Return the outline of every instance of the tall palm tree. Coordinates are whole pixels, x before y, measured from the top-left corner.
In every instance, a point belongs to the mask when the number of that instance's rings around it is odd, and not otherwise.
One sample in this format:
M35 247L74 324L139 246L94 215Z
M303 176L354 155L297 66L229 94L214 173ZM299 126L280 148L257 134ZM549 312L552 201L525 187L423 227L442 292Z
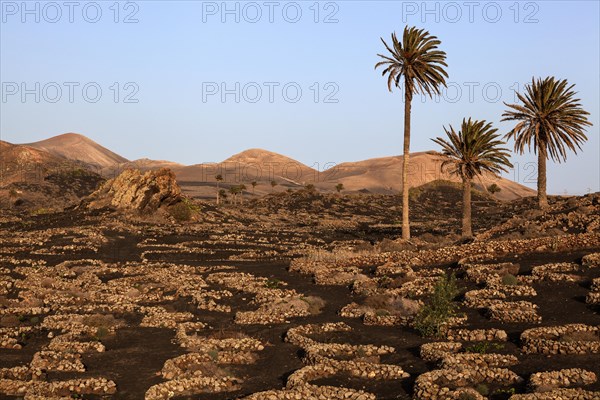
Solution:
M573 89L574 85L569 86L566 80L557 80L553 77L533 79L531 84L526 86L524 94L517 93L518 99L524 104L504 104L510 108L502 114L502 121L518 120L517 124L505 137L515 140L515 150L522 154L526 145L529 151L533 145L534 152L538 154L538 206L542 209L548 206L546 187L546 161L549 157L554 161L566 161L566 153L568 149L575 153L587 139L584 127L593 125L585 117L590 114L582 108Z
M385 67L381 76L388 75L387 83L388 91L392 92L392 84L399 88L403 78L404 86L404 134L402 184L402 239L410 240L409 211L409 190L407 177L409 161L411 104L414 93L428 94L430 98L434 94L441 94L440 86L446 86L445 78L449 76L443 67L447 67L445 52L438 50L439 40L424 30L406 26L403 33L402 42L398 41L396 34L392 33L391 47L381 38L383 43L389 54L387 55L377 54L384 60L377 63L374 68Z
M215 176L215 177L217 189L217 196L216 200L217 206L220 202L220 193L221 195L220 186L220 182L223 181L223 178L221 174L219 174Z
M247 188L245 184L242 184L238 186L238 191L240 194L240 201L243 206L244 200L244 199L243 195L245 190L247 190Z
M255 192L255 187L259 184L255 181L253 181L251 182L252 188L252 193L254 196Z
M471 204L471 183L473 178L485 172L498 174L502 171L507 171L505 167L513 167L509 160L510 154L508 149L500 147L506 143L499 139L500 135L496 134L497 130L484 120L480 121L468 119L463 119L460 131L456 132L451 125L448 130L444 127L448 140L439 137L432 140L441 146L443 161L441 167L450 166L449 172L458 176L462 179L463 187L463 207L462 230L463 237L472 237Z
M233 205L236 205L237 203L237 195L239 192L239 187L237 186L231 186L229 189L229 191L232 196L232 201Z

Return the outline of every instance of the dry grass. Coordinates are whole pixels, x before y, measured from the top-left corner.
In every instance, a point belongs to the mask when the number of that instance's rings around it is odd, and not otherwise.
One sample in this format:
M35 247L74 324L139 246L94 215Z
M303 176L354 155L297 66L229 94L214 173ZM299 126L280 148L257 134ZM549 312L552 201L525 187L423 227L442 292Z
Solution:
M576 331L574 332L568 332L561 336L560 341L566 342L587 341L593 342L600 341L600 337L597 333L589 331Z
M359 251L344 249L336 249L332 251L329 251L321 249L312 250L307 253L304 258L306 261L317 262L334 262L347 261L351 259L359 257L379 254L379 251L373 248L372 250L357 250Z
M301 300L305 301L309 306L308 310L311 315L316 315L320 313L325 306L326 304L325 300L319 297L315 296L310 296L306 297L302 297Z

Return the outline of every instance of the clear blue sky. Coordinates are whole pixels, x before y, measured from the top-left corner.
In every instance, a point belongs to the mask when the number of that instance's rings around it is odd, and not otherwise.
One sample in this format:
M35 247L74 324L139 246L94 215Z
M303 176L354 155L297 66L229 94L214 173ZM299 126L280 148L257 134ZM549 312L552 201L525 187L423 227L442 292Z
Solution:
M511 125L499 122L505 101L514 102L514 90L538 76L554 75L575 84L584 107L592 114L588 140L579 156L570 155L566 163L549 165L549 191L555 194L600 191L600 80L599 1L476 2L472 7L462 2L341 1L337 2L228 2L225 11L222 2L172 1L102 2L79 2L71 9L62 3L28 2L26 11L20 2L2 1L0 68L2 87L0 135L3 140L18 143L30 142L67 132L80 132L128 158L166 159L187 164L218 161L250 147L260 147L285 154L309 165L344 162L401 153L403 109L400 92L388 93L384 79L373 69L378 53L384 50L379 38L401 31L406 24L423 27L441 39L448 56L450 89L438 101L414 99L412 151L435 149L429 138L442 135L444 125L458 125L464 116L490 120L504 133ZM535 187L534 155L513 158L517 169L506 176ZM221 83L233 91L221 98ZM236 85L238 81L240 102L236 103ZM298 87L303 93L294 103Z

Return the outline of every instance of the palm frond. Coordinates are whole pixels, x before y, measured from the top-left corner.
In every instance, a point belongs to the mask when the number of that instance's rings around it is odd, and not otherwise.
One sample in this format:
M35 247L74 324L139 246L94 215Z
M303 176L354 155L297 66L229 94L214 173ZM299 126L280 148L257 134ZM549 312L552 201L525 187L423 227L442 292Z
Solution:
M406 26L403 32L402 41L399 41L395 32L391 36L391 46L382 37L381 39L389 55L377 54L382 60L375 65L375 69L385 67L382 73L383 76L388 75L387 85L390 92L394 86L399 87L402 77L411 96L417 92L431 96L435 94L441 94L441 86L446 86L446 79L448 75L444 67L447 67L446 61L446 53L437 48L442 42L425 30Z
M592 125L586 117L590 114L584 110L576 97L573 85L568 85L566 80L557 80L553 77L548 77L542 80L533 78L531 84L527 85L523 94L517 93L518 99L522 104L505 104L509 109L502 114L503 121L517 121L516 126L504 136L515 141L514 149L522 154L526 149L537 153L542 147L551 159L560 162L566 160L568 149L576 154L586 140L585 128Z
M442 168L449 165L453 167L449 171L463 179L471 179L486 172L497 174L507 171L512 165L509 160L510 156L509 150L502 147L505 143L500 138L492 124L483 120L479 121L470 119L462 121L461 128L458 132L450 125L448 129L444 128L447 139L438 137L431 140L441 147L441 156L443 157Z

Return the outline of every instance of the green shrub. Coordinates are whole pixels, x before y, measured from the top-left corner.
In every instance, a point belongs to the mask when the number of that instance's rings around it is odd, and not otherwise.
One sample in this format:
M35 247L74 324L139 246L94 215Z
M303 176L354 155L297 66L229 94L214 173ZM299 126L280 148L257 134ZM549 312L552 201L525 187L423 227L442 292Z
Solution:
M472 345L466 348L465 351L469 353L475 353L484 354L488 353L489 350L494 350L496 351L504 349L504 344L500 343L486 342L479 342L477 343Z
M190 207L184 202L180 202L170 207L169 212L170 214L176 221L181 222L189 221L192 215L192 211Z
M488 396L489 394L489 389L487 385L482 383L481 383L477 385L476 384L475 390L483 396Z
M390 314L390 312L388 310L384 309L378 309L375 311L375 315L379 317L383 317L391 315Z
M497 396L504 395L512 396L516 393L516 389L513 387L507 389L504 388L498 389L494 391L493 395L499 395Z
M103 326L101 326L97 328L95 336L95 339L99 341L100 340L106 338L109 334L110 333L108 328Z
M40 215L44 215L48 214L52 212L52 210L48 208L40 208L30 212L30 215L35 216Z
M277 279L270 279L265 282L265 287L271 289L276 289L280 287L281 281Z
M501 191L501 189L497 184L493 183L487 187L487 190L492 194L493 194L497 193Z
M443 328L447 321L455 315L456 309L456 304L452 301L458 293L455 276L453 275L440 277L434 286L434 290L426 305L423 307L415 317L414 326L423 336L440 336Z
M214 349L212 349L207 352L207 353L212 360L212 361L217 362L218 360L219 353L218 350Z
M504 285L508 285L512 286L517 285L519 284L518 280L514 275L510 274L507 274L502 277L502 282Z

